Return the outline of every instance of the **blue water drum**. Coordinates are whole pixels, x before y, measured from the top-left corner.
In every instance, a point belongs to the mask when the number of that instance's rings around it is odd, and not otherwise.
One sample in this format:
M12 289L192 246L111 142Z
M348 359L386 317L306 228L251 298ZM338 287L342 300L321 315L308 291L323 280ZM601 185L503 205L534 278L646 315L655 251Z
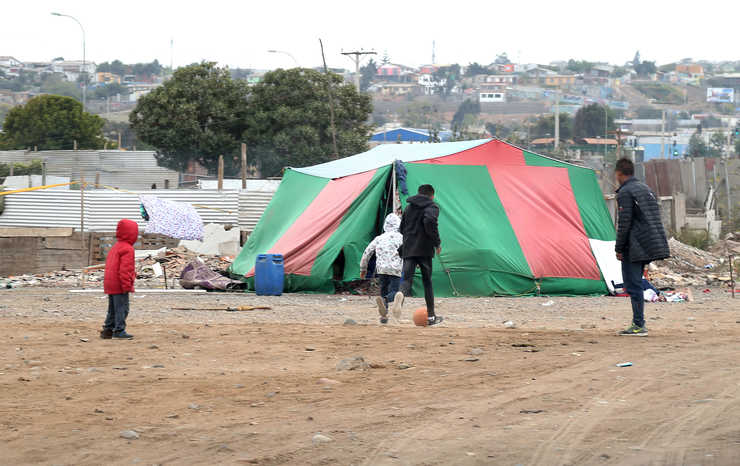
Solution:
M257 258L255 266L255 290L257 295L264 296L280 296L284 288L284 269L283 256L280 254L260 254Z

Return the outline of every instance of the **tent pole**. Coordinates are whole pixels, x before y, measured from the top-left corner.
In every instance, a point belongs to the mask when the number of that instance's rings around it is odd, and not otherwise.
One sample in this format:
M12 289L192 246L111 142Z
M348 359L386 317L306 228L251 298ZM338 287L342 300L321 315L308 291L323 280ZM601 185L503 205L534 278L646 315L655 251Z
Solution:
M393 213L396 213L400 207L398 200L397 190L396 171L396 161L394 160L392 167L392 185L393 207Z

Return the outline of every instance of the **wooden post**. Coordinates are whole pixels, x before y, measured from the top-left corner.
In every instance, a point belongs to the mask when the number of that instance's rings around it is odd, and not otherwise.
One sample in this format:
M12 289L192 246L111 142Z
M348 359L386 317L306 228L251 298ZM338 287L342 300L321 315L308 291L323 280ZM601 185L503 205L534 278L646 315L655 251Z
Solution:
M223 186L224 166L224 162L223 155L220 155L218 161L218 189L219 191L223 190Z
M34 146L34 152L37 152L37 146Z
M100 185L100 173L98 172L96 172L95 179L95 188L98 188Z
M76 151L78 150L78 145L76 140L74 140L73 143L73 150Z
M119 130L118 135L118 150L122 150L121 142L122 142L121 132Z
M47 173L47 163L48 162L44 161L42 163L42 181L41 185L44 186L46 185Z
M731 253L728 258L729 259L730 277L730 284L732 292L732 297L734 300L735 296L735 290L736 284L735 286L734 272L733 268L734 266L733 261L734 257Z
M247 185L246 181L247 171L247 147L245 143L241 143L241 167L242 189L246 190Z
M164 187L165 189L169 189L170 187L170 181L169 179L165 179L164 182Z
M15 163L11 161L9 164L9 176L14 176L14 165Z
M80 215L80 221L81 243L81 248L84 252L85 248L84 217L84 191L85 185L84 170L80 167L80 208L81 206Z

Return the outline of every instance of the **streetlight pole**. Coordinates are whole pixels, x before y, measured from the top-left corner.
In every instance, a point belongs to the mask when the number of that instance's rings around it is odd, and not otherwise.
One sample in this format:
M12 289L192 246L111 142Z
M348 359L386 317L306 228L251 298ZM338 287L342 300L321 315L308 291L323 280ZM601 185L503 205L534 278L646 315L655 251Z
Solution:
M54 16L65 17L69 18L75 21L80 26L82 33L82 39L83 61L82 67L83 77L82 98L83 112L86 108L86 92L87 82L86 59L86 47L85 32L84 28L78 19L70 15L62 14L55 12L50 13Z
M605 128L604 149L604 161L606 164L607 156L607 149L608 145L607 144L608 140L607 136L608 132L608 105L604 103L605 115Z
M287 55L295 62L296 66L296 67L300 68L301 66L292 54L288 52L279 50L274 50L272 49L267 51L269 53L283 54Z

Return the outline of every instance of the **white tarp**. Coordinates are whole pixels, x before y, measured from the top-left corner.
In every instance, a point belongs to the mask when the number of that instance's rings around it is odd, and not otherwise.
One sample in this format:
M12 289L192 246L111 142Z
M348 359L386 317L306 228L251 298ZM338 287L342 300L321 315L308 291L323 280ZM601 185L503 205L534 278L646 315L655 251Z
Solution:
M623 284L621 268L621 262L617 260L615 250L616 241L605 241L593 239L589 239L592 251L603 276L610 293L614 293L614 284Z

